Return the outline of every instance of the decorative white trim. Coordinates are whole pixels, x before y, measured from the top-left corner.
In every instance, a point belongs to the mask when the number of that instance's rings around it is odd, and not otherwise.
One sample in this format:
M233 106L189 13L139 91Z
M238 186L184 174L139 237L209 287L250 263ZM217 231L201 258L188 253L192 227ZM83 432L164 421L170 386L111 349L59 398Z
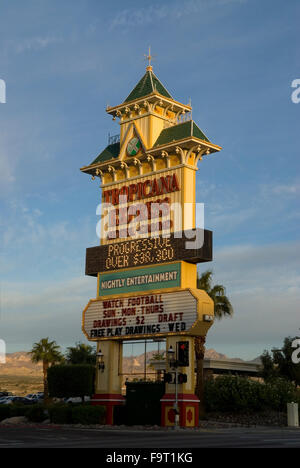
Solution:
M196 403L198 402L199 404L200 400L196 399L192 400L186 399L179 399L176 401L181 402L189 402L193 403L192 402ZM164 402L173 402L173 404L176 400L175 398L173 399L162 399L159 401Z
M126 400L124 399L125 400L117 399L92 399L91 402L99 401L106 402L123 402Z
M131 117L129 117L125 119L120 121L119 124L121 125L125 123L146 117L150 116L151 115L157 117L161 119L172 123L172 127L173 126L177 125L176 121L169 118L154 111L151 110L147 112L142 114Z
M102 184L101 183L100 188L104 188L108 186L112 186L127 181L132 181L142 177L146 177L164 172L179 169L183 167L186 167L192 169L196 171L199 169L195 167L187 164L181 164L176 166L172 166L168 168L164 168L159 170L150 172L145 174L135 176L131 178L110 182L106 184ZM130 162L126 160L127 164Z
M113 112L122 111L124 108L132 106L148 101L158 98L171 106L174 106L174 108L183 109L187 112L190 112L193 108L189 105L183 104L178 101L174 100L173 98L169 98L160 94L158 91L150 93L150 94L125 103L125 102L119 105L110 107L111 106L106 106L106 111L108 114L112 114Z

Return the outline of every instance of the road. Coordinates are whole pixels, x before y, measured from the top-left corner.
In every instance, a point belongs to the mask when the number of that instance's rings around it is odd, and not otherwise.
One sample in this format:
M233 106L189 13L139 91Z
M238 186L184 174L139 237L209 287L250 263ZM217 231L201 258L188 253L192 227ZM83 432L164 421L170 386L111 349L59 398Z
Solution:
M278 428L237 428L215 429L205 429L194 431L187 430L171 431L143 431L107 429L88 429L52 427L0 427L0 448L102 448L113 449L130 448L150 448L154 449L167 448L239 448L254 447L275 448L300 448L300 429Z

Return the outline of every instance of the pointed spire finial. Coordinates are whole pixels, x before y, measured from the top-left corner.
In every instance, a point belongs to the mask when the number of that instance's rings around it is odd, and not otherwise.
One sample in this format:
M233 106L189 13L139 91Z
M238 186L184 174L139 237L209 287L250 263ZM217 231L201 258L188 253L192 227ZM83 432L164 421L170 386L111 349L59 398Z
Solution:
M144 55L148 61L148 66L146 68L147 71L152 71L153 69L151 63L152 58L153 60L153 56L151 54L151 46L149 46L148 53L148 55L144 54Z

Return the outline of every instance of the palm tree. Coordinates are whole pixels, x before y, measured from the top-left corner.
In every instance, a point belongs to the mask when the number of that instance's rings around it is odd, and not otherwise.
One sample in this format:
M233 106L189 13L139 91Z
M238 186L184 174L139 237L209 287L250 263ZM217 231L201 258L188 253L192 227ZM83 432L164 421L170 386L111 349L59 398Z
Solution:
M30 353L32 362L35 363L43 362L43 371L44 393L44 401L47 402L49 398L48 393L48 388L47 371L50 366L62 361L63 357L60 352L60 348L55 341L49 342L49 338L45 338L34 344L32 349Z
M93 346L88 345L83 343L76 343L76 346L70 347L67 348L66 358L69 365L70 364L74 364L72 365L81 364L92 364L96 365L96 351Z
M233 314L233 308L226 294L226 290L224 286L219 284L212 286L212 280L213 272L209 270L203 273L197 280L197 288L200 289L205 290L214 302L214 313L216 318L220 320L224 317L231 317ZM200 416L204 416L204 390L203 363L205 352L205 344L206 336L200 336L195 338L196 373L196 387L195 392L200 401Z
M216 285L212 286L212 279L213 273L210 269L201 275L197 280L197 288L205 290L209 296L210 296L214 303L214 311L216 319L221 319L224 317L231 317L233 314L233 308L226 294L226 288L222 285Z

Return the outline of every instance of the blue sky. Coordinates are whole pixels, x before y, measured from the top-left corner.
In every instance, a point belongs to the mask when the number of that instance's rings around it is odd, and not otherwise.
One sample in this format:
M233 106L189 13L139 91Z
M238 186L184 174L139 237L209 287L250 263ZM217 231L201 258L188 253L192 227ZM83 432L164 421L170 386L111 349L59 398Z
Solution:
M299 131L300 104L293 104L291 82L300 77L299 24L300 5L298 1L240 0L122 1L72 0L1 0L0 5L0 78L6 81L8 102L0 105L0 284L1 291L0 337L6 341L8 351L26 350L43 336L49 336L64 347L83 340L80 328L82 310L90 298L95 296L96 284L94 279L84 277L85 247L96 245L96 207L101 195L98 186L78 170L90 162L106 146L108 133L116 134L120 128L105 112L106 105L117 105L124 100L145 71L144 55L150 43L155 56L154 71L176 100L187 103L192 98L194 120L213 142L222 146L223 150L202 162L197 175L197 201L205 203L206 227L214 231L215 262L204 266L214 269L215 281L224 284L235 308L235 318L217 322L209 333L207 345L230 356L253 359L266 348L280 345L286 335L296 335L300 326L299 313L300 286Z

